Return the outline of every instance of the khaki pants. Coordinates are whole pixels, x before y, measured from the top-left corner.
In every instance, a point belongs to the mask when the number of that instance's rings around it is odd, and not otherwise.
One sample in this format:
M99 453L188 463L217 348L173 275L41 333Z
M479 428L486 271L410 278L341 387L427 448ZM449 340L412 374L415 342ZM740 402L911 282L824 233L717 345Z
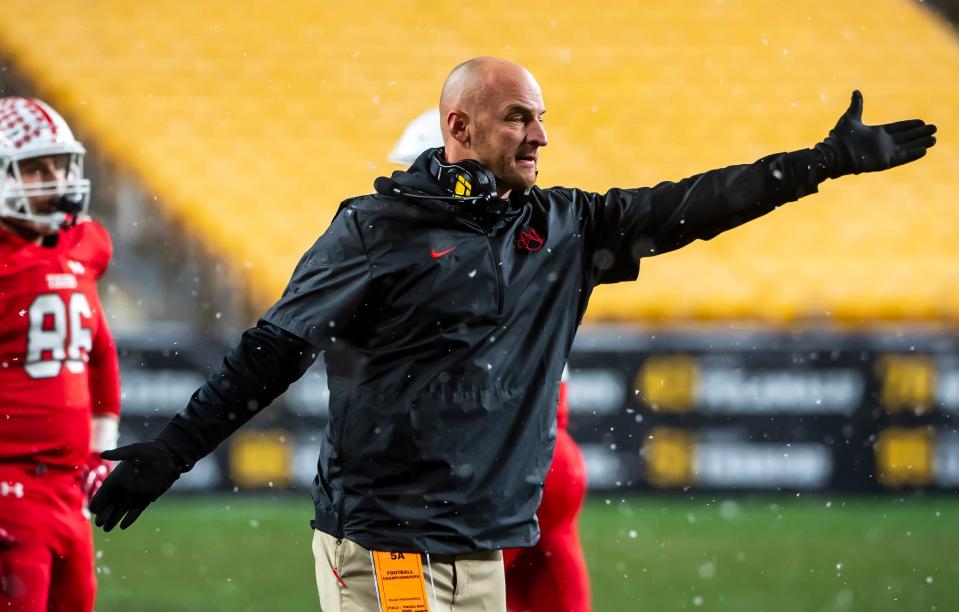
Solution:
M430 564L423 562L424 575L429 595L431 612L506 612L505 582L502 551L484 551L464 555L450 556L430 556ZM370 551L346 539L339 540L321 531L315 531L312 546L315 559L315 571L322 612L375 612L379 609ZM432 597L434 584L437 601Z

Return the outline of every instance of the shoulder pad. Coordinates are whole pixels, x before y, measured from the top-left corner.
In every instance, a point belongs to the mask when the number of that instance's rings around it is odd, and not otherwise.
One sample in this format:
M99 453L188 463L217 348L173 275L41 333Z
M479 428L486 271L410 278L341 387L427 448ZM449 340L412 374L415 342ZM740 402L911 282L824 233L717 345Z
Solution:
M68 257L90 267L98 279L103 274L112 257L113 251L112 241L109 234L105 228L97 222L85 216L77 224L61 233L61 238L64 242L65 252Z

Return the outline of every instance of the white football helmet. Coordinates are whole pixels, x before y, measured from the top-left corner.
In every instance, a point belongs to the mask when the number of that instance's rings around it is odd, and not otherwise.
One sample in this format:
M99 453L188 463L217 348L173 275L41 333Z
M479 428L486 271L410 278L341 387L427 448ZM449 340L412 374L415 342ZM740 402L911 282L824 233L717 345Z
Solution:
M36 99L19 97L0 98L0 205L0 217L24 220L56 230L72 224L89 209L90 181L83 176L83 159L86 149L76 139L64 119L48 105ZM66 171L61 180L23 183L19 163L25 159L66 154L68 161ZM57 195L52 213L34 211L29 199Z

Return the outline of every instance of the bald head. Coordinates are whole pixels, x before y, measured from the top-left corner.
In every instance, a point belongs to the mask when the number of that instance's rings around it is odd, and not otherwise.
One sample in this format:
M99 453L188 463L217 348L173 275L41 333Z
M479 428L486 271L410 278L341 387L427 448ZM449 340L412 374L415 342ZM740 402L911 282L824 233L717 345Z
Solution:
M484 90L491 86L496 86L494 81L501 78L508 72L517 73L526 71L523 67L513 62L499 58L484 56L468 60L454 67L445 82L441 91L439 106L441 118L445 118L450 111L455 109L475 113L477 104L482 101ZM444 127L444 135L448 132L448 128Z
M454 67L444 83L441 92L439 106L444 143L448 145L449 127L446 120L450 112L454 110L462 111L472 116L476 115L484 101L488 100L489 93L504 85L533 84L538 91L539 87L532 74L524 67L514 62L500 58L488 56L480 56L461 63Z
M451 109L464 107L471 108L482 89L484 74L484 67L491 58L482 57L472 59L462 63L453 68L443 85L440 96L439 105L441 117L445 117Z
M439 107L442 132L447 160L454 163L462 159L475 159L489 166L501 186L529 188L535 181L538 148L546 145L546 135L542 125L542 116L545 110L540 87L530 71L515 62L499 58L485 56L471 59L456 66L446 80L441 91Z

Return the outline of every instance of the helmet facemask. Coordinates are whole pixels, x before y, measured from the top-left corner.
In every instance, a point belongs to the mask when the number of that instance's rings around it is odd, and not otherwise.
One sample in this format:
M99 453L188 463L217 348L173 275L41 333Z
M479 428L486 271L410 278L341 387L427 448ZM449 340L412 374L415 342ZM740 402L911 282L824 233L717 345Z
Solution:
M53 230L58 230L75 224L78 218L88 211L90 192L90 180L83 178L83 152L58 153L65 158L61 176L55 180L24 182L20 164L30 158L20 159L9 158L2 160L4 181L0 189L0 217L15 219L28 222ZM52 203L42 207L49 210L38 210L37 199L48 200L51 196L55 198ZM42 155L33 157L47 157Z

